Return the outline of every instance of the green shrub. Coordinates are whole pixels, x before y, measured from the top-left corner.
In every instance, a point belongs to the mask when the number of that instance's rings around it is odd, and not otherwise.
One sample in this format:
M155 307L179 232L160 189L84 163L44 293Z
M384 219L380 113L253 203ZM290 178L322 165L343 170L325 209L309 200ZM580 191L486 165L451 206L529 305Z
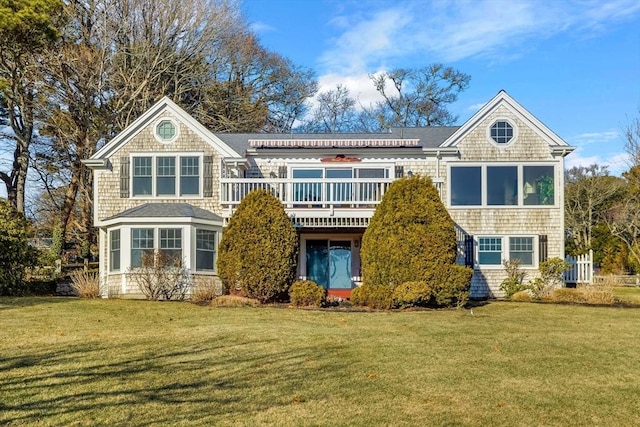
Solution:
M470 285L473 272L471 268L455 264L443 265L439 268L430 272L426 279L427 283L431 283L436 304L442 306L464 306L468 300L470 292Z
M501 282L500 290L504 292L504 296L508 299L512 297L514 294L528 289L527 285L523 283L526 273L520 269L521 263L520 259L515 258L510 260L504 260L503 265L505 269L507 277Z
M456 234L453 221L440 199L439 195L430 178L415 176L410 178L402 178L392 183L375 212L363 236L361 251L362 274L365 283L371 285L379 285L395 287L405 282L420 281L433 269L455 263L457 252Z
M375 309L390 309L393 304L393 287L382 285L374 285L364 284L352 290L350 300L353 305L360 306L366 306Z
M266 190L257 190L248 194L242 201L230 219L221 239L217 264L218 272L226 291L257 299L264 302L286 297L288 289L295 279L298 248L298 240L296 232L280 201Z
M29 245L28 240L31 235L31 229L30 225L23 215L15 210L8 201L0 199L0 295L24 295L27 291L27 286L24 281L26 269L35 265L37 258L37 251Z
M393 291L393 305L396 307L402 308L418 306L427 306L430 302L432 298L432 289L428 283L424 281L413 281L409 282L405 282L397 286Z
M301 280L293 283L289 291L290 298L292 306L301 307L318 307L322 306L326 298L326 290L321 286L310 280Z
M571 267L569 263L557 257L555 258L550 258L540 264L539 268L540 276L529 283L528 287L533 294L534 298L539 299L549 296L554 290L564 286L564 272L570 269Z

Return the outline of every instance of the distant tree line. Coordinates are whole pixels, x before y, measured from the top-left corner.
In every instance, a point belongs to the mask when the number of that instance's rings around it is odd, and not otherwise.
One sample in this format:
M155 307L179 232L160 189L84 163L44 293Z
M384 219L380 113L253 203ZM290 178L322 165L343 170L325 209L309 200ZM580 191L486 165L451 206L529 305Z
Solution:
M627 273L640 274L640 113L637 118L630 121L624 130L625 140L625 150L630 161L629 169L619 177L609 175L608 168L596 164L586 167L575 167L565 172L565 224L567 231L567 252L574 254L581 254L590 250L594 250L594 262L600 266L602 273L618 274Z

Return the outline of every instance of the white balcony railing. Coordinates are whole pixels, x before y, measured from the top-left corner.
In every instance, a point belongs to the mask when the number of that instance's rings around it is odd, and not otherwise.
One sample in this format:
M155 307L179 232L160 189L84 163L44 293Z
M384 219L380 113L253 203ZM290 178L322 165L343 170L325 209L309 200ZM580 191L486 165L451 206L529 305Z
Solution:
M323 209L346 208L374 208L378 205L389 186L395 180L391 178L348 178L300 179L252 178L227 178L221 180L221 203L223 207L234 210L237 206L248 193L257 189L265 189L275 196L289 209L307 209L312 208Z

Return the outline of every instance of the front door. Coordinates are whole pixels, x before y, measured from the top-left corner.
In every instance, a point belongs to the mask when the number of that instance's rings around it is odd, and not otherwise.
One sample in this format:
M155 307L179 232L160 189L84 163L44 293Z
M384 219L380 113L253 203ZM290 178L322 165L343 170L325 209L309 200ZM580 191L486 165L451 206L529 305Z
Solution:
M350 240L307 240L306 245L307 267L307 277L327 289L351 289L352 285L351 274L352 257Z

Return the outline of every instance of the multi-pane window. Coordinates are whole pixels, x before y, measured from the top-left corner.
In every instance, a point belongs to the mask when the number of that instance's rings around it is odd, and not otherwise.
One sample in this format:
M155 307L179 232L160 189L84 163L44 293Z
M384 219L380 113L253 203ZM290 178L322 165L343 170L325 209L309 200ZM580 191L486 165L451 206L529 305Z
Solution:
M169 120L163 120L157 125L156 132L159 138L164 141L171 141L175 137L176 133L176 129L174 123Z
M143 258L146 254L147 257L152 256L154 249L154 229L150 228L135 228L131 230L131 267L141 267L143 263Z
M521 265L528 266L532 266L534 262L533 257L533 237L509 237L509 259L521 259Z
M110 235L109 242L110 240L109 257L109 267L110 271L120 271L120 250L121 246L120 237L120 230L110 230Z
M156 195L174 195L175 193L176 176L175 165L176 157L156 157L157 173L156 182L157 184Z
M513 127L506 121L497 121L491 126L490 131L491 137L496 143L501 144L505 144L510 142L513 137Z
M466 206L481 205L482 201L481 167L477 166L463 166L459 167L451 167L451 204L457 206Z
M198 196L200 192L201 169L200 164L201 158L197 156L160 156L150 157L133 157L132 196L149 196L153 195L160 196Z
M180 190L180 195L199 195L199 157L181 157Z
M210 230L196 229L196 271L215 271L216 241L216 235L215 231Z
M501 265L502 261L502 237L482 237L478 239L478 263L482 265Z
M494 165L472 166L463 165L450 167L450 206L555 206L555 165Z
M160 245L160 253L166 256L168 260L181 264L182 258L182 237L181 239L182 229L159 229Z
M152 182L153 176L152 157L133 157L133 196L146 195L152 195Z
M477 239L477 260L479 265L490 266L500 266L504 260L510 260L519 259L521 262L521 266L530 267L534 266L535 261L534 250L534 237L528 236L516 236L512 237L506 236L484 236Z

